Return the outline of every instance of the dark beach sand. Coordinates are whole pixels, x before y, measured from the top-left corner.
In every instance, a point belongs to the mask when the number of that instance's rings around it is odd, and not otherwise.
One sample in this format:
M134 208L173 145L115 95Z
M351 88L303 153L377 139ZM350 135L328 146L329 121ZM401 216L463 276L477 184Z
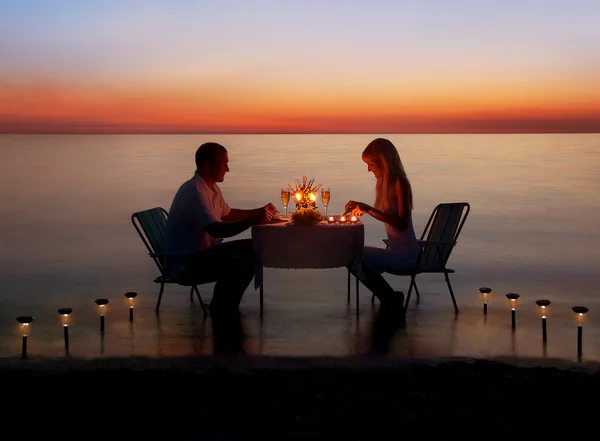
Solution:
M260 438L361 440L388 437L399 439L409 435L437 439L560 439L576 437L578 431L592 430L596 438L597 401L600 394L600 372L596 365L545 362L548 366L529 366L525 363L461 359L433 360L370 358L275 358L231 355L173 359L114 359L0 360L0 377L4 406L2 414L4 436L17 435L22 439L41 434L44 438L103 439L206 439L215 440Z

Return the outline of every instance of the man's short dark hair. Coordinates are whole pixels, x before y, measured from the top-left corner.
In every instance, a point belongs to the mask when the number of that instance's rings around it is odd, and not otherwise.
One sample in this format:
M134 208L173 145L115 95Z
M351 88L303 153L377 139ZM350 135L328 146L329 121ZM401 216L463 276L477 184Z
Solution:
M200 169L202 164L213 161L219 153L228 153L224 146L214 142L208 142L201 145L197 150L195 154L195 161L197 169Z

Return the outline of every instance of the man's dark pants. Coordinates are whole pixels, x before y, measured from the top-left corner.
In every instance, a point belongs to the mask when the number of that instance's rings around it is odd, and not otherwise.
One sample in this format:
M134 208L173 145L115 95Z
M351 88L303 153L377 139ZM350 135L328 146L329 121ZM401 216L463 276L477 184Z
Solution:
M242 239L222 243L209 249L198 252L194 258L187 263L180 277L189 280L201 280L207 283L216 281L212 300L210 306L212 310L237 308L245 291L255 275L255 262L253 248L251 239Z

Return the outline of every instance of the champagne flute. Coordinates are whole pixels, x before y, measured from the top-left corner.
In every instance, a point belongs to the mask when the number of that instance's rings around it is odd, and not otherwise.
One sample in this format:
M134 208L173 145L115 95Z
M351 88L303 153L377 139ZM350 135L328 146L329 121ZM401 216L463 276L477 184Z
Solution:
M281 199L283 204L285 215L286 216L287 216L288 204L289 204L290 196L290 192L289 188L281 188Z
M321 192L321 196L323 204L323 205L325 208L325 216L327 216L327 212L330 199L330 188L322 188Z

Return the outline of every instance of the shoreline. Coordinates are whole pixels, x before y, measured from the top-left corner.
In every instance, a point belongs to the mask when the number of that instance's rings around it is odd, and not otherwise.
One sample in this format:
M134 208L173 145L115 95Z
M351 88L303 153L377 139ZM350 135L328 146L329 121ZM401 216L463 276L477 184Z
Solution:
M75 357L71 356L53 357L32 356L24 360L17 356L0 358L0 372L20 371L66 373L75 371L114 370L123 369L137 371L151 370L156 371L177 369L183 371L191 371L196 373L207 372L217 368L239 373L255 370L279 370L288 371L312 369L343 369L361 371L388 369L409 369L416 366L431 367L460 364L468 366L494 365L517 369L532 369L539 368L593 374L600 371L600 362L590 361L575 361L558 358L535 358L503 357L482 358L472 357L421 357L349 356L343 357L325 356L305 357L236 355L221 354L215 355L168 357L146 357L142 356L122 357Z
M598 363L531 364L531 360L487 360L463 358L430 359L420 358L393 359L370 357L341 359L330 357L308 358L230 356L213 356L155 359L140 358L80 359L0 359L0 385L9 405L2 414L11 426L23 429L23 434L49 437L50 432L76 430L77 438L104 439L234 440L254 438L363 440L411 434L434 439L448 439L456 435L463 439L563 439L596 418L595 400L600 392L600 371Z

